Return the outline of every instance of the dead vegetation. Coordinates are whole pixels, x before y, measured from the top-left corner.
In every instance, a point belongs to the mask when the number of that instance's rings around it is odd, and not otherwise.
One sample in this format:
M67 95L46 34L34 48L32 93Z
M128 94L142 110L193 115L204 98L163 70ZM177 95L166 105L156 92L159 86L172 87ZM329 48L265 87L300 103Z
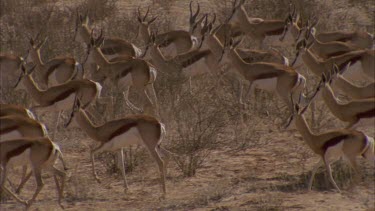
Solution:
M316 175L312 195L306 192L308 178L315 158L300 136L293 132L280 130L279 125L286 117L287 109L274 95L259 91L247 102L245 112L241 114L241 109L236 100L238 89L231 80L218 80L217 76L211 75L198 76L192 79L192 89L189 88L188 78L179 73L167 73L160 70L155 86L161 109L161 121L166 125L167 135L163 143L167 148L178 155L177 159L169 163L167 187L170 199L165 202L157 201L154 193L158 188L158 175L154 163L143 149L135 148L126 150L126 170L131 191L124 194L121 188L121 173L118 169L117 158L113 153L104 153L98 157L98 172L104 179L103 184L97 184L90 173L89 149L94 144L79 130L60 128L55 140L61 147L71 167L65 195L68 210L94 209L122 210L273 210L304 209L327 210L374 209L374 169L361 164L364 169L358 181L354 181L354 172L342 161L333 166L333 178L345 191L343 198L331 192L331 185L323 167ZM16 55L24 55L28 48L28 39L41 32L42 37L48 36L48 41L42 52L42 57L47 60L58 55L71 55L81 61L84 53L80 45L72 41L76 12L88 12L95 28L102 29L106 35L122 37L137 44L135 12L123 14L120 7L128 2L119 0L84 0L77 3L45 0L21 1L3 0L0 6L0 52L10 52ZM339 9L335 9L335 1L295 1L305 20L316 13L321 19L317 30L356 29L373 30L374 17L371 15L375 6L366 1L338 0ZM163 32L175 27L173 17L184 14L186 22L177 24L184 26L188 23L187 8L178 8L178 2L150 0L151 7L160 14L154 27ZM245 7L253 16L265 18L283 18L289 8L289 1L254 0ZM333 117L324 105L318 103L307 116L315 132L344 126ZM25 93L16 93L2 90L0 101L21 104L30 107L30 100ZM49 202L54 191L47 180L45 192L39 196L36 207L41 210L56 209ZM222 20L228 12L230 1L222 0L223 4L201 1L204 8L212 7L211 11L218 11L218 17ZM1 195L0 210L20 209L8 197ZM130 113L130 109L124 111L124 102L120 100L113 106L120 112L113 116L122 117ZM101 115L97 122L103 122L106 118L106 106L98 105L94 109ZM312 90L316 83L316 79L310 75L308 89ZM293 48L285 47L283 53L288 56L294 55ZM54 122L51 117L42 118L51 129ZM25 195L29 194L35 184L26 185ZM313 198L305 201L295 194ZM244 115L245 125L240 124L240 115ZM133 94L131 101L137 102L137 96ZM370 135L374 137L374 129L369 128ZM323 21L328 17L332 18L330 23ZM363 25L356 24L364 19ZM319 196L315 191L322 192Z

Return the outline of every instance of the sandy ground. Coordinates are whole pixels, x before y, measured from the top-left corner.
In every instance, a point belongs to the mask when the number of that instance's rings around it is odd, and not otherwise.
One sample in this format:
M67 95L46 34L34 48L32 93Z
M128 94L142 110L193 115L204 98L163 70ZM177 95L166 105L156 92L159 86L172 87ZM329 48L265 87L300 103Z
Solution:
M213 151L207 161L194 177L187 178L182 176L181 172L173 162L168 166L167 187L168 194L166 200L160 199L161 194L158 171L156 165L147 154L143 155L143 162L128 174L129 191L124 192L122 177L120 172L110 173L107 163L113 160L100 156L96 161L98 172L103 182L97 183L91 172L91 164L89 156L89 147L93 146L93 142L78 131L60 132L57 136L69 168L70 177L67 182L63 204L66 210L374 210L375 196L374 171L374 165L359 158L361 169L361 178L359 182L354 182L349 175L344 176L340 175L350 168L344 164L334 166L334 176L338 185L344 190L341 194L335 192L324 173L323 167L317 176L312 191L307 192L307 182L310 171L318 159L310 151L297 133L270 129L255 143L242 150L222 149ZM45 186L30 210L59 210L53 178L47 175L45 177ZM0 206L0 210L22 210L23 206L12 200L4 200ZM30 198L35 188L35 183L32 178L22 192L21 197ZM10 178L15 179L14 174L10 174Z
M171 162L168 167L167 186L167 199L160 199L159 173L156 165L147 153L142 157L141 162L132 172L127 173L129 190L124 192L122 177L120 171L111 171L108 163L113 161L109 155L101 155L96 161L98 174L102 178L102 183L97 183L91 172L90 147L94 146L94 142L77 130L65 130L61 128L55 140L60 145L65 157L69 170L70 177L67 181L63 202L65 210L216 210L363 210L375 210L375 178L374 163L365 162L363 158L359 158L361 170L360 180L356 181L351 179L352 173L349 167L343 161L333 167L335 180L343 190L341 194L334 191L325 174L323 167L318 174L312 191L307 192L307 182L311 169L319 159L310 150L296 131L279 131L272 122L264 121L260 138L241 150L233 150L232 146L222 147L212 151L201 169L192 177L184 177L175 163ZM57 204L57 197L53 178L47 174L43 177L45 185L36 202L29 210L62 210ZM24 207L12 199L4 199L0 204L0 210L24 210ZM188 15L187 10L189 1L179 1L172 8L173 12L178 8L183 8L183 15L178 16L177 21L186 23ZM26 185L21 194L22 198L27 199L31 197L36 187L33 177ZM126 2L122 1L120 5L124 13L135 8L139 1ZM362 129L371 136L375 135L375 123ZM9 177L13 181L19 181L17 174L10 173ZM141 7L145 7L152 1L140 1ZM202 6L203 10L209 10L209 5L206 1ZM327 1L327 5L333 5L332 1ZM358 8L362 11L367 8Z

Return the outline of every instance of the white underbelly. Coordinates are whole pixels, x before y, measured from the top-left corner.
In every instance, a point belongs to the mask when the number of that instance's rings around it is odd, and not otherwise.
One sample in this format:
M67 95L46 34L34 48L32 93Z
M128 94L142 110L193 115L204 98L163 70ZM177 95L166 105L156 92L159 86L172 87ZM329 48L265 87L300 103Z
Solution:
M176 56L177 56L177 49L175 45L173 44L169 44L171 45L161 48L160 49L160 50L162 54L165 58L172 58Z
M132 128L127 131L127 132L113 138L110 141L103 145L102 150L103 151L114 151L119 150L123 148L131 145L140 144L142 143L142 139L137 128L135 127Z
M342 147L343 149L344 140L343 140L339 142L341 143L335 144L335 145L328 148L327 149L325 153L325 160L326 158L329 162L333 162L339 159L343 154Z
M57 74L53 73L49 75L48 80L48 87L50 87L54 86L59 85L58 79L57 78ZM54 70L57 71L59 70Z
M351 66L348 70L343 73L343 75L344 77L349 79L353 81L364 81L368 80L365 74L362 69L361 63L360 62L356 62L355 64Z
M130 71L126 76L119 79L118 84L118 86L122 91L126 91L124 89L128 86L132 84L132 77Z
M269 92L275 92L277 83L277 79L275 76L274 78L270 78L257 80L253 82L252 89L255 88L263 90Z
M11 131L7 133L0 135L0 142L7 141L7 140L11 140L21 138L24 136L17 130L12 130L14 131Z

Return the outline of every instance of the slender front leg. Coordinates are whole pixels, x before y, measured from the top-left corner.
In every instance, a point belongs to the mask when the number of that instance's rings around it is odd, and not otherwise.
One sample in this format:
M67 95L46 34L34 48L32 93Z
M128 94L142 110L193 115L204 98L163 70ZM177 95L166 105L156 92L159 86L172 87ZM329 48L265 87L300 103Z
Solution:
M65 184L66 173L65 172L60 170L55 167L53 167L53 171L55 175L54 174L54 178L56 185L56 186L58 193L58 203L63 210L64 208L62 204L61 205L61 200L63 197L63 192ZM56 175L60 177L61 182L61 186L59 185L58 180L56 176Z
M5 188L6 175L7 171L6 166L1 166L0 169L1 170L0 173L0 181L1 189L10 195L17 201L20 203L22 203L26 205L27 205L27 202L26 201L21 199L15 194L6 187Z
M94 177L98 183L101 183L100 179L97 174L96 171L95 167L95 163L94 158L96 149L99 149L100 147L97 148L91 151L91 155L92 167L92 172Z
M59 122L62 111L61 109L58 114L54 130L52 140L55 140L56 134L58 130L58 122Z
M332 173L331 167L329 161L325 158L327 157L325 157L324 161L326 168L329 178L330 181L336 189L337 191L341 193L341 190L340 189L337 185L333 178Z
M34 166L34 170L33 168L35 179L36 179L37 187L34 193L32 198L25 203L27 203L26 208L27 209L33 204L40 191L41 191L44 185L41 175L41 169L39 168L35 168Z
M21 181L21 182L16 190L16 193L19 194L25 183L28 181L32 174L32 171L30 171L26 176L27 170L27 166L24 166L23 169L24 170L23 175L24 175Z
M129 107L133 110L131 111L138 113L136 112L143 113L143 110L138 108L133 104L130 102L129 98L129 94L131 86L128 86L127 91L124 93L123 93L125 100L125 101L128 106Z
M152 84L148 84L145 89L144 91L149 102L154 106L156 110L156 114L160 117L160 112L159 108L158 101L154 87L154 85Z
M323 163L323 160L321 159L317 162L319 163L316 163L311 173L311 174L308 184L308 191L311 191L313 183L314 178L316 173L319 168Z
M125 191L128 190L128 185L125 172L125 163L123 149L120 149L121 162L122 172L124 183L124 187Z

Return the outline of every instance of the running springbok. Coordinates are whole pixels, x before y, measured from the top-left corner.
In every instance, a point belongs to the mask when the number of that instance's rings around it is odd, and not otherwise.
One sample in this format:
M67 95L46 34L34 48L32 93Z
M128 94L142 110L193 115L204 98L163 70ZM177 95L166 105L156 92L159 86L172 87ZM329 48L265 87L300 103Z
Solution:
M375 98L371 98L358 100L353 100L347 103L343 103L339 102L335 96L333 91L331 87L332 79L332 74L326 76L323 74L322 78L317 87L314 93L312 99L319 93L321 93L323 99L329 109L333 115L342 121L349 123L346 128L351 128L355 126L359 121L363 119L374 118L375 114ZM335 64L334 68L335 68L337 72L339 68Z
M110 121L96 127L89 118L86 111L81 108L79 100L76 100L70 119L66 124L66 128L73 121L81 127L84 132L95 141L100 143L100 145L91 151L92 170L95 178L99 183L100 181L95 169L94 157L98 153L106 151L114 152L119 151L121 154L122 172L125 190L128 189L128 186L125 174L123 148L127 147L134 144L143 144L148 150L157 163L158 164L161 180L161 187L164 198L166 195L166 186L165 182L166 172L166 164L160 156L164 156L168 157L169 152L161 147L161 143L165 135L165 130L164 125L155 118L147 115L138 115L128 116L124 118Z
M151 64L140 58L129 57L125 56L118 59L114 58L115 62L108 61L99 48L103 44L104 38L101 33L96 39L92 37L88 47L87 56L84 63L91 65L94 64L99 67L99 69L91 70L89 77L98 82L103 83L107 79L115 86L122 84L126 85L125 101L130 108L139 112L143 112L143 110L137 107L129 101L128 96L131 88L135 88L139 92L141 92L150 105L154 106L158 114L159 111L156 93L153 84L156 79L157 73L156 69Z
M282 19L274 20L265 20L261 18L253 18L249 17L243 5L245 2L245 0L238 0L240 1L234 0L232 7L232 11L228 20L236 25L240 27L242 32L248 35L259 43L258 47L261 47L263 44L263 40L268 36L279 36L279 40L286 35L283 34L287 28L287 20L280 20Z
M20 203L23 203L27 209L34 203L36 198L42 189L44 185L42 177L42 171L47 170L53 173L58 193L58 204L63 208L61 201L63 197L63 192L66 175L66 167L64 163L63 156L58 145L50 140L48 137L25 137L7 141L0 142L0 184L2 189L4 190L16 200ZM21 166L26 164L31 166L37 185L36 189L31 199L26 201L20 198L5 186L5 182L7 178L7 171L10 166ZM58 169L54 166L58 158L64 165L64 171ZM61 185L60 185L57 177L60 177Z
M14 85L16 82L18 77L21 72L21 67L24 62L24 60L22 57L13 55L11 54L0 54L0 75L1 73L0 82L0 88L2 95L4 94L14 87Z
M220 66L217 61L222 58L222 55L224 47L222 43L219 40L216 35L221 26L221 24L215 28L213 28L216 19L214 14L213 20L209 23L205 19L204 26L201 37L202 42L200 50L210 50L211 53L205 58L206 62L212 71L212 72L216 72L220 70ZM260 62L277 63L281 65L288 66L288 61L285 57L278 53L272 52L267 52L255 50L239 49L233 49L238 57L244 62ZM243 104L242 100L243 90L242 82L239 78L247 80L237 71L235 66L232 65L230 73L234 73L237 75L232 75L236 80L239 80L239 86L240 92L238 97L240 104ZM258 81L255 81L254 88L257 86ZM261 87L262 86L262 82L260 82ZM236 77L239 75L241 77Z
M1 116L0 117L0 142L2 142L19 138L28 137L48 137L48 134L46 126L34 119L34 115L31 116L32 113L28 110L22 107L13 105L5 105L4 108L0 109ZM22 188L30 176L26 177L27 169L26 164L23 168L23 173L21 178L21 182L16 189L16 193L20 193Z
M158 34L155 39L156 44L161 47L165 47L170 46L164 54L167 56L171 56L180 54L185 53L197 47L198 43L197 39L191 35L188 31L180 30L174 30L162 34ZM151 41L151 37L150 24L156 20L157 16L152 18L148 21L146 20L149 13L149 6L144 16L142 18L141 15L140 8L138 8L138 15L137 19L139 23L138 33L145 44L148 45Z
M58 111L58 114L54 131L56 131L57 127L62 111L71 109L72 103L77 96L82 104L84 108L85 108L92 104L96 99L100 97L102 86L97 82L85 79L77 80L72 80L62 84L48 88L47 90L42 90L38 87L33 79L30 74L34 71L35 67L34 65L30 70L26 70L22 65L22 72L16 85L15 89L22 89L26 90L36 104L32 109L40 108L46 111Z
M373 82L365 86L359 86L355 84L351 81L347 79L342 75L343 71L338 71L337 67L336 69L335 67L335 73L336 77L333 78L333 83L332 81L331 87L335 89L339 89L345 93L345 95L346 95L355 100L358 100L370 98L375 98L375 83ZM349 68L345 68L344 71L348 69Z
M341 70L344 67L350 62L351 65L353 65L359 61L361 62L361 70L367 78L373 81L375 80L375 50L362 50L352 51L338 56L330 57L329 59L323 60L319 59L314 53L309 50L309 48L313 43L307 44L307 40L303 40L296 45L297 51L296 56L294 60L291 65L298 64L305 63L309 70L319 77L324 73L326 76L330 73L334 64L338 65ZM358 71L346 71L345 76L350 74L350 78L354 80L361 78L362 74Z
M39 43L35 43L34 39L30 37L30 43L29 41L30 46L28 56L26 60L28 62L30 62L36 65L36 69L33 74L35 78L38 83L38 86L42 89L46 89L49 87L58 85L66 82L73 79L78 73L80 70L82 73L82 65L77 62L74 58L70 57L57 57L52 59L47 62L42 61L40 52L42 47L47 42L47 36L43 41Z
M101 50L107 59L111 59L120 56L127 56L138 57L142 55L142 51L133 44L123 39L111 37L105 37L105 41L101 47ZM90 44L91 38L91 34L92 30L89 25L89 18L87 14L83 16L77 12L76 24L75 25L74 40L83 44L85 47Z
M5 104L1 103L0 106L0 117L1 117L14 114L20 115L26 117L33 119L36 119L35 115L28 109L24 108L23 106L12 104Z
M356 157L361 156L370 161L375 161L374 148L374 138L370 137L359 131L346 129L333 130L317 134L313 133L304 116L305 111L307 110L308 106L302 109L301 110L297 103L294 107L293 113L289 120L287 127L293 122L295 126L302 136L302 137L311 150L320 157L320 159L313 169L308 184L308 190L312 190L313 181L316 173L320 166L325 165L330 181L338 192L342 192L337 185L332 175L331 164L332 163L338 160L343 156L347 158L358 175L359 168L357 164Z

